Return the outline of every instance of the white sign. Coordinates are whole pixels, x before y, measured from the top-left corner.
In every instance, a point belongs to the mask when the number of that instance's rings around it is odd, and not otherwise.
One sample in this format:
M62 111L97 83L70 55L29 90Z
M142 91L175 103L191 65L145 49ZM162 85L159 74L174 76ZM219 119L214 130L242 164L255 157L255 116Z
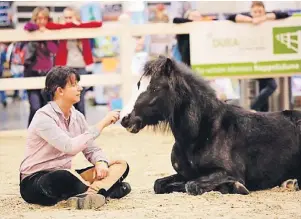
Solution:
M224 76L245 75L256 74L301 73L301 49L299 45L301 45L301 18L290 18L285 20L273 21L266 22L259 25L247 24L239 24L228 21L220 21L200 23L200 28L192 31L190 39L191 64L193 69L205 76Z

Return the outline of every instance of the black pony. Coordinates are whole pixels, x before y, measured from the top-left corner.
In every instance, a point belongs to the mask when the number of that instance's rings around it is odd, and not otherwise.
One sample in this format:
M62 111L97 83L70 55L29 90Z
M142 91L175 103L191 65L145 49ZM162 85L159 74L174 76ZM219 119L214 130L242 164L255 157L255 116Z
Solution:
M297 188L297 180L301 180L301 162L300 129L301 113L297 111L286 111L270 113L254 113L237 106L227 104L217 99L214 91L204 79L198 77L185 65L174 61L168 58L160 56L156 59L146 63L142 80L148 77L150 81L145 90L138 96L132 109L123 118L121 124L133 133L137 133L147 125L156 126L160 124L168 124L174 136L175 140L171 155L171 162L177 174L156 180L154 187L155 193L185 192L195 195L210 191L219 191L223 193L232 193L247 194L251 191L267 189L277 186L285 181L285 186L291 185Z

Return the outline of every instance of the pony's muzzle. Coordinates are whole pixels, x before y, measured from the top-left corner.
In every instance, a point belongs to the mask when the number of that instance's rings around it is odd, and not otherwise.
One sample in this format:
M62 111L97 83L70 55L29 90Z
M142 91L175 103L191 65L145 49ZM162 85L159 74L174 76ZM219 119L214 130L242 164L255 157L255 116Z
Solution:
M121 125L125 128L128 128L129 126L130 118L130 114L127 114L129 115L124 116L121 121Z
M121 124L123 127L127 129L127 131L131 132L132 133L138 133L142 128L143 130L144 126L141 118L136 116L132 116L132 114L129 114L122 119Z

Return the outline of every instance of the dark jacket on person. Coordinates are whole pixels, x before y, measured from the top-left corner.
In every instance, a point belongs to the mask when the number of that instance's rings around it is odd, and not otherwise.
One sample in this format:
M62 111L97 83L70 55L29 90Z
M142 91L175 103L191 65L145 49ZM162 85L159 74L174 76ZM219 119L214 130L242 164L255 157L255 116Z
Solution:
M24 77L43 76L45 76L48 71L54 66L54 57L57 52L58 48L57 41L53 40L49 40L47 41L33 41L27 42L25 47L24 68ZM38 29L37 25L31 22L27 22L24 27L24 30L30 32L34 31Z
M290 15L289 14L285 12L274 11L272 12L266 12L269 13L274 13L276 17L276 20L281 19L288 18ZM236 22L236 16L239 14L233 14L231 15L226 19L234 22ZM242 15L252 17L249 12L247 13L239 13Z

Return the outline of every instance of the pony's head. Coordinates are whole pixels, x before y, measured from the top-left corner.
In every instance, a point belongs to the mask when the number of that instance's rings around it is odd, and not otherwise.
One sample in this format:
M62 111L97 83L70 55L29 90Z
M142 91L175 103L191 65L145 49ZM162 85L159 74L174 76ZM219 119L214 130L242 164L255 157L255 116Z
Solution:
M175 83L176 79L175 62L168 58L161 56L159 58L147 62L144 67L144 72L141 78L137 84L137 88L127 106L121 111L121 124L129 131L133 133L137 133L146 126L156 126L167 122L175 103L176 96Z

